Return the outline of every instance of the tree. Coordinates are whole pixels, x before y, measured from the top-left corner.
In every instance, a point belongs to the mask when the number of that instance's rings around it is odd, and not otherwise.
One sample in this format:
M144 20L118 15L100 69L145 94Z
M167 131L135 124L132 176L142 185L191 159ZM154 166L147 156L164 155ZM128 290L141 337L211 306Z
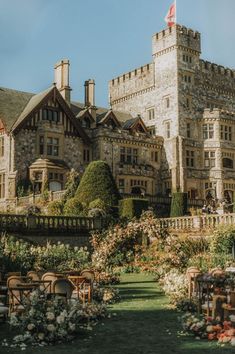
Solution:
M117 205L120 198L120 196L115 182L109 166L106 162L102 161L94 161L89 164L84 173L82 177L79 185L76 192L76 198L83 204L89 205L93 201L99 198L107 205L112 206Z
M183 216L187 214L187 193L177 192L176 192L172 194L171 207L171 217L178 217Z

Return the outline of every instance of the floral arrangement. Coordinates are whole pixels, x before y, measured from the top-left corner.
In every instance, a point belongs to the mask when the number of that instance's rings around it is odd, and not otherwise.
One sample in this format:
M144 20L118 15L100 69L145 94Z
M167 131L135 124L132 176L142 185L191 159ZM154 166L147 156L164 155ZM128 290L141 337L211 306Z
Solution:
M107 316L107 309L105 303L92 303L82 304L76 300L72 300L68 303L62 298L58 296L49 300L45 300L40 291L36 290L30 295L30 304L26 305L25 311L20 314L13 313L10 317L10 325L19 329L21 333L13 338L13 344L10 346L16 346L37 345L43 346L45 345L72 340L81 329L92 329L92 325L100 318ZM4 341L3 345L7 345L7 341Z
M230 316L230 321L222 321L215 319L215 320L210 317L205 318L202 316L197 316L191 313L187 313L181 317L181 320L184 331L188 333L192 334L199 339L218 340L218 344L222 344L229 343L233 346L235 346L235 330L234 326L235 322L235 316L233 315Z
M130 222L111 226L105 231L93 233L91 242L94 250L92 257L92 262L96 269L106 270L118 266L122 266L133 262L134 260L139 259L142 253L142 249L140 246L143 240L156 238L163 239L165 236L166 230L160 229L159 220L154 217L153 213L148 211L142 214L142 217L138 220L134 219Z
M175 304L179 301L186 298L187 296L188 283L185 274L180 273L179 270L175 269L171 269L168 273L166 273L164 277L160 280L163 290L168 297L169 295L170 303Z

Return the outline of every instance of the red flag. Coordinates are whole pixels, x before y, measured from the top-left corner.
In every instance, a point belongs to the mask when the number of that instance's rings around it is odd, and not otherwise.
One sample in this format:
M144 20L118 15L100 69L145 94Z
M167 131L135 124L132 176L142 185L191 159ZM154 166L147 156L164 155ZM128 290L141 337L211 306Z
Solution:
M175 1L170 7L168 12L165 18L165 22L166 21L168 26L170 27L174 25L176 22L176 6Z

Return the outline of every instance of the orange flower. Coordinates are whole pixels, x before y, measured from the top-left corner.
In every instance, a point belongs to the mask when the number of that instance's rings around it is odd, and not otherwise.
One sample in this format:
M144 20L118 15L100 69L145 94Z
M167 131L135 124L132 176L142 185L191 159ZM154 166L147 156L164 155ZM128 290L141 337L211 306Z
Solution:
M214 333L209 333L208 336L208 340L212 340L216 339L216 334Z

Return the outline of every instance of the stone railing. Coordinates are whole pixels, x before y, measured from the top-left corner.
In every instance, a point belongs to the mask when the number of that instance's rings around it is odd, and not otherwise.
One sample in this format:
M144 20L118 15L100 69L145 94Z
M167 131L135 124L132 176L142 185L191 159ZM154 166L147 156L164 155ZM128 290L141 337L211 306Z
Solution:
M145 195L126 194L123 193L121 194L122 198L143 198L149 200L150 203L155 204L161 204L170 205L171 203L171 197L163 196L152 196L147 194ZM204 205L205 201L201 199L188 199L188 207L191 207L200 208Z
M20 206L30 204L34 204L38 202L42 201L42 194L32 194L28 196L15 198L15 202L16 206ZM64 194L65 194L65 190L61 190L63 191L49 191L48 194L48 201L61 200Z
M194 230L207 229L216 227L220 225L230 225L235 224L235 214L224 214L220 215L217 214L213 215L204 215L200 216L182 217L168 218L160 219L159 218L160 226L164 228L168 228L170 230L182 231L187 230Z
M81 217L59 216L31 215L2 214L0 215L0 231L21 232L30 231L51 231L55 232L60 233L65 231L74 233L80 230L84 230L88 231L101 229L105 224L105 219L86 217Z

